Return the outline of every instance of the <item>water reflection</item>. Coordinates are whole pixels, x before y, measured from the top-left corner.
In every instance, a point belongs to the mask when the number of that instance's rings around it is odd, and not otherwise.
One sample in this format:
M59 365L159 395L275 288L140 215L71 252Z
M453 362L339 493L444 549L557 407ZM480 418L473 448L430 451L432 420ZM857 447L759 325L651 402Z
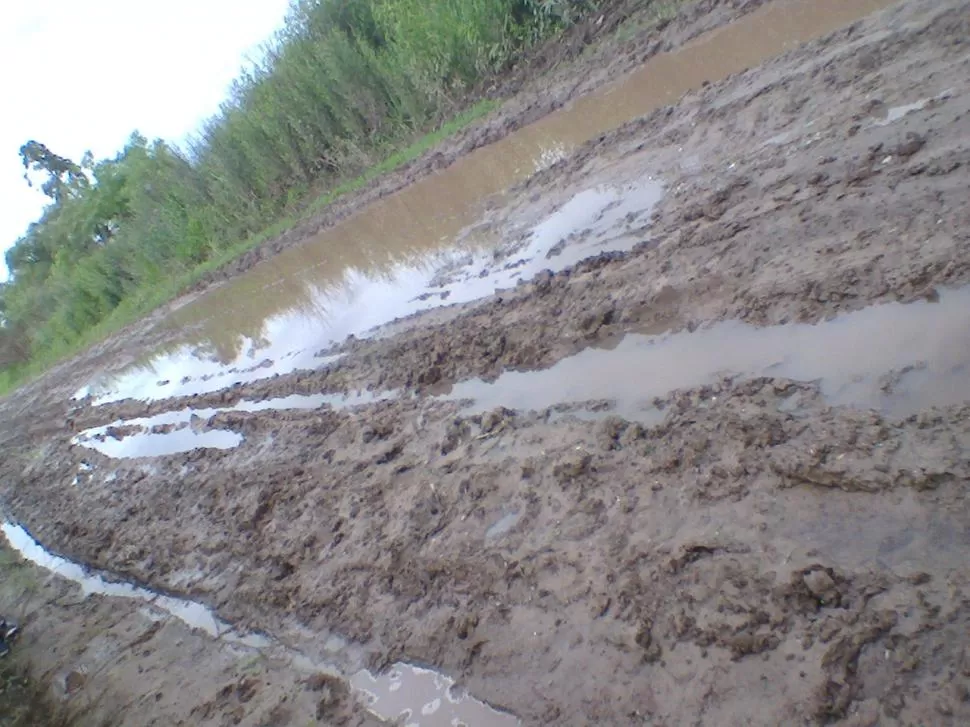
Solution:
M84 436L75 439L75 443L97 451L108 457L130 459L130 458L167 456L192 451L196 449L231 449L237 446L244 440L239 433L223 430L213 430L198 432L182 428L163 433L135 433L118 439L108 436L103 439Z
M944 101L952 96L952 90L947 90L935 96L924 98L913 102L887 108L883 107L881 112L876 114L877 118L876 125L882 126L895 123L903 119L910 114L926 109Z
M510 727L521 724L515 716L497 710L456 688L454 680L435 671L399 662L383 675L375 676L364 670L352 677L351 685L365 696L369 710L382 719L411 727Z
M458 234L481 218L485 202L594 137L678 99L682 94L707 82L720 80L891 4L891 0L798 0L781 5L770 3L731 24L705 34L675 51L655 56L621 82L591 94L497 142L465 156L447 168L373 204L305 244L286 250L175 312L166 323L193 357L209 356L227 369L258 365L264 358L273 362L266 375L286 371L274 365L291 354L301 358L288 369L318 366L311 354L327 342L424 308L407 304L420 294L431 273L450 255L485 251L496 243L493 238L468 235L459 251L453 250ZM155 382L144 381L138 387L126 380L120 385L129 395L140 396ZM225 385L246 379L231 373L220 380ZM164 354L152 365L163 370L169 365ZM441 304L441 297L425 299L422 303Z
M95 594L105 596L140 599L183 622L190 627L202 630L210 636L217 637L231 634L239 638L244 636L235 632L230 625L220 620L207 608L201 604L167 596L127 583L107 578L104 574L85 568L78 564L48 552L22 526L5 522L0 525L0 530L6 538L11 547L32 563L80 586L83 597Z
M202 429L203 423L219 413L237 411L253 412L271 410L311 410L323 407L346 408L398 397L398 391L381 392L359 391L348 394L293 395L256 401L242 400L233 406L220 408L187 408L160 413L152 416L117 421L82 431L71 440L73 444L96 450L108 457L119 458L157 457L192 451L201 448L230 449L239 445L243 440L242 434L222 429Z
M702 386L716 381L720 375L767 376L817 382L831 404L881 410L893 416L906 416L932 406L942 406L970 400L970 287L942 292L938 302L895 303L873 306L814 325L796 324L759 328L733 320L695 331L659 336L628 335L612 350L588 349L543 371L507 372L491 384L475 379L454 385L447 399L474 399L473 411L485 411L501 406L540 411L564 402L611 400L616 404L609 412L654 425L664 416L651 403L675 390Z
M105 376L78 392L77 397L92 396L96 405L128 398L154 400L214 391L238 383L247 383L296 370L320 368L338 357L318 358L311 351L352 334L358 336L393 319L445 304L471 302L530 278L543 269L559 270L604 250L627 250L646 236L644 228L663 193L663 183L648 177L630 183L600 185L577 194L522 238L522 245L506 245L506 254L497 259L493 253L472 247L428 255L411 266L395 266L376 278L353 268L346 271L339 285L328 288L312 283L295 289L310 297L285 313L260 322L262 329L253 335L269 343L260 348L251 336L244 337L245 351L232 351L229 362L217 356L197 359L198 350L186 345L114 377ZM236 311L263 304L256 293L236 303ZM231 338L237 328L229 325L224 332ZM216 344L211 338L205 345L207 353Z

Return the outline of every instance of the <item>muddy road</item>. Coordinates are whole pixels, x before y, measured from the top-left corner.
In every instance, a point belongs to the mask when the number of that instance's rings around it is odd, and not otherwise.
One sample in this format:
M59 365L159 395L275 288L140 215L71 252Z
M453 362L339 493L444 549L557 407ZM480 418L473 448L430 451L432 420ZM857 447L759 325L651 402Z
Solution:
M49 674L90 673L66 699L112 690L140 707L129 724L361 724L408 713L408 724L966 724L970 719L970 505L970 79L970 2L785 2L751 6L713 3L643 37L648 61L631 74L326 230L174 306L167 317L127 332L2 402L0 494L7 515L51 551L147 589L204 605L226 633L158 612L157 597L80 596L60 579L31 592L35 621L72 644L71 654L42 652ZM119 683L96 676L146 661L194 675L181 701L146 677ZM83 624L122 645L119 629L131 628L139 649L97 650ZM572 67L577 85L603 61L596 54Z

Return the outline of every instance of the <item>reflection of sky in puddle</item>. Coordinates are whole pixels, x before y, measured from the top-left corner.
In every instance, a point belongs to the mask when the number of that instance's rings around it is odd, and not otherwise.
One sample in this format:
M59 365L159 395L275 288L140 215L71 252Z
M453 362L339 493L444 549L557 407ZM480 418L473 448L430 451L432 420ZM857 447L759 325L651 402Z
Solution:
M896 123L911 113L920 111L937 102L943 101L951 97L953 92L952 89L948 89L935 96L921 99L911 103L891 107L886 110L884 116L881 116L875 123L875 125L882 126Z
M254 635L250 638L232 631L230 626L216 618L212 612L201 604L158 594L147 589L121 582L112 582L99 573L87 570L75 563L50 553L37 543L23 527L9 523L1 523L0 529L13 549L17 551L27 560L42 568L79 585L84 596L95 594L106 596L141 599L152 604L156 608L169 614L191 627L201 629L212 637L233 634L236 639L252 641L260 637Z
M230 363L222 363L217 356L201 357L188 345L116 376L105 376L77 392L76 398L91 394L98 405L127 398L154 400L214 391L239 383L247 383L300 369L317 369L336 359L315 357L313 353L352 334L360 336L389 321L446 304L471 302L528 279L543 269L557 271L605 250L626 250L643 239L643 229L663 192L661 183L649 178L627 185L603 185L580 192L534 229L522 250L496 264L491 252L472 254L456 250L429 254L417 263L396 266L379 277L371 277L355 269L347 270L340 285L329 289L291 280L292 285L306 284L312 303L266 320L259 342L246 338L240 352ZM443 286L432 284L437 271L460 262L460 266ZM586 231L590 234L573 240L569 236Z
M137 433L129 435L119 440L109 436L102 441L94 439L75 439L75 442L113 458L160 457L204 448L215 449L230 449L239 445L243 439L242 435L235 432L217 429L195 433L192 429L182 428L166 433Z
M649 178L623 186L603 185L580 192L531 230L522 249L505 257L498 263L493 262L491 254L482 253L464 261L461 269L449 276L450 282L433 287L426 279L419 291L433 294L429 301L409 300L399 316L445 304L464 303L483 298L499 290L512 287L520 280L527 281L543 270L558 272L584 259L606 251L626 251L645 239L643 227L649 223L652 211L662 197L663 185ZM386 314L381 323L391 319Z
M518 522L521 516L520 511L514 511L506 514L500 518L488 528L485 535L486 539L494 539L504 536L512 530Z
M129 420L118 420L110 424L88 429L75 436L72 443L93 449L113 458L156 457L191 451L198 448L231 449L243 441L242 435L228 430L214 429L196 432L191 426L193 417L202 422L221 412L241 411L250 412L270 410L312 410L325 406L345 408L396 397L396 391L380 393L361 391L351 394L294 395L257 401L243 400L230 407L197 409L187 408ZM106 435L111 427L135 427L141 430L118 439ZM170 425L176 428L166 433L151 433L151 428ZM105 440L95 439L104 436Z
M103 375L76 392L73 397L78 400L91 395L96 405L118 401L128 398L140 398L147 401L209 393L240 383L249 383L301 369L317 369L333 362L340 357L317 357L310 350L287 350L281 339L268 346L258 346L249 339L244 339L241 352L236 358L225 363L214 357L207 358L204 354L190 346L181 346L174 352L160 356L147 363L134 366L118 375Z
M881 409L894 416L904 416L931 406L970 400L970 288L942 292L939 302L894 303L874 306L814 325L796 324L759 328L729 320L704 329L661 336L628 335L612 350L588 349L541 372L507 372L492 384L475 379L454 385L447 399L475 399L475 412L500 406L540 410L565 402L611 400L617 403L612 413L655 424L661 414L651 407L651 400L677 390L713 383L720 375L771 376L803 381L820 381L822 392L832 404Z
M153 620L162 612L213 637L232 644L254 649L281 648L287 652L294 667L313 672L336 673L330 665L311 660L299 652L291 650L263 634L237 631L200 603L164 595L128 583L109 581L105 576L47 551L20 525L2 521L0 529L11 547L36 566L79 585L83 596L97 595L141 600L147 604L145 615ZM454 680L439 673L405 664L396 664L390 673L375 678L365 669L351 677L351 685L369 698L368 708L379 717L392 718L405 712L413 714L408 724L449 727L457 725L496 727L520 724L512 715L499 712L454 687ZM326 644L331 651L343 651L347 646L347 641L332 634Z
M649 223L653 209L663 196L663 185L649 178L624 186L602 185L579 193L533 229L526 248L511 259L524 259L526 263L510 272L502 271L490 276L481 295L489 294L502 285L511 285L518 279L528 280L544 269L558 272L596 254L607 251L625 251L644 240L642 228ZM463 290L453 290L454 299L463 300ZM587 231L588 235L574 240L569 237ZM628 234L635 230L641 234ZM556 249L563 242L562 250Z
M244 373L231 373L206 382L205 391L290 371L324 365L312 355L331 341L341 341L350 333L358 335L381 323L443 303L440 295L415 301L428 283L440 252L451 246L462 229L477 222L485 202L597 136L676 101L686 92L752 67L801 43L821 36L889 4L891 0L804 0L780 5L769 3L732 23L698 37L671 52L659 53L621 81L589 94L494 143L471 152L440 171L374 203L305 243L286 250L174 312L168 321L193 359L198 349L225 369L254 367L269 358L269 367ZM201 392L197 385L181 389L183 377L200 378L191 359L187 369L171 364L161 355L148 367L126 371L90 387L97 400L124 398L162 398ZM446 303L470 300L528 277L544 267L566 266L587 255L636 241L597 242L595 234L587 247L579 246L547 261L544 249L527 249L521 256L534 255L531 262L511 271L486 269L481 279L471 274L437 293L449 293ZM155 390L158 380L174 382ZM241 346L254 349L240 354Z
M512 714L500 712L456 688L454 680L436 671L398 662L385 674L376 677L366 670L356 674L350 679L353 688L364 695L369 710L381 719L392 721L404 716L404 721L394 723L417 727L501 727L521 724Z
M660 336L628 335L612 350L590 348L543 371L505 373L493 384L474 379L455 384L444 398L452 400L473 399L473 412L504 406L527 410L541 410L564 404L606 400L615 404L607 410L571 412L577 416L594 419L613 413L652 425L663 419L663 413L652 406L652 400L674 391L713 383L720 375L765 376L819 382L823 394L831 404L883 410L892 416L905 416L925 408L970 399L970 288L943 291L938 302L895 303L873 306L814 325L792 324L759 328L735 321L722 322L703 329ZM185 409L88 429L73 441L113 457L157 456L202 447L231 447L241 442L241 434L223 430L195 431L190 421L203 422L219 412L351 407L399 397L399 391L365 392L350 394L297 395L260 401L242 401L227 408ZM109 426L136 426L140 431L119 441L109 437L100 443L92 437L105 434ZM150 434L150 428L161 425L181 427L167 434Z

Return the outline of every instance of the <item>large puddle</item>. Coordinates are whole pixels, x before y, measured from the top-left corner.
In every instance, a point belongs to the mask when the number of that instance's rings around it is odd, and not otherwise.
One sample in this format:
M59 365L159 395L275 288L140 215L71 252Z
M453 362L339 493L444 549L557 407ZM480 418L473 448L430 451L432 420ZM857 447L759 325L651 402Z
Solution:
M524 249L509 257L516 267L490 264L496 240L487 233L458 235L481 219L487 201L595 136L677 100L682 94L707 82L720 80L891 4L889 0L800 0L769 4L727 26L701 36L677 50L656 56L618 83L587 96L500 141L469 154L446 169L372 205L304 245L287 250L175 312L166 322L175 342L166 350L147 352L139 364L103 375L77 393L79 397L91 394L97 402L126 398L162 398L209 391L298 369L325 366L313 353L352 334L359 335L396 317L436 306L480 298L546 268L568 265L588 255L633 244L626 215L645 217L659 194L660 185L645 179L628 187L573 190L576 196L561 209L569 213L536 228ZM438 283L434 273L443 267L456 272L445 286ZM577 241L569 237L590 227L593 231ZM606 214L613 205L624 214Z
M942 291L937 302L894 303L874 306L813 325L803 324L757 327L734 321L722 322L703 329L660 336L628 335L613 349L588 349L543 371L505 373L492 383L472 379L453 386L446 398L474 400L474 412L502 406L520 409L543 410L563 403L607 400L614 403L609 412L650 424L657 424L665 414L652 403L675 390L704 386L726 375L748 377L767 376L818 382L826 399L834 405L878 409L892 416L905 416L933 406L970 400L970 288Z

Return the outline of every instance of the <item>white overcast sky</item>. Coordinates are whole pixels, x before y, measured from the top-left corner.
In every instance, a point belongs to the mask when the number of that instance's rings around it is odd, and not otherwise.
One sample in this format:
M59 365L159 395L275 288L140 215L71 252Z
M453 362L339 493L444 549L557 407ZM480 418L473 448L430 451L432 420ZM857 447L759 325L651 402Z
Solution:
M162 2L143 0L0 0L0 252L5 251L41 213L47 198L26 186L18 149L28 139L37 139L56 153L78 161L89 148L98 159L115 155L135 128L147 137L178 141L195 129L201 120L216 111L237 71L282 24L289 0L169 0ZM7 276L0 254L0 281Z

